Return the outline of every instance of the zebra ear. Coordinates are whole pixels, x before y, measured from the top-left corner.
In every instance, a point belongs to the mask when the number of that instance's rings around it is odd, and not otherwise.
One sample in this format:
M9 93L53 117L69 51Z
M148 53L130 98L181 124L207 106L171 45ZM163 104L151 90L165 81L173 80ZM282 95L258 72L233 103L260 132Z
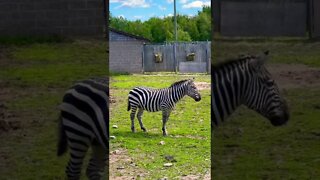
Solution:
M265 63L269 58L269 51L266 51L262 54L257 56L256 58L252 59L250 64L254 67L259 67L265 64Z

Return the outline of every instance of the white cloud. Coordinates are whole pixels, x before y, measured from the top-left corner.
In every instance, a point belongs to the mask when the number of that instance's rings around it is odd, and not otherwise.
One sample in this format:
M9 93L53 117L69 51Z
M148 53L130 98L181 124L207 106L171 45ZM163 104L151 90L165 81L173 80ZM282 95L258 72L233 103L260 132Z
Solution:
M180 5L181 4L184 4L188 2L188 0L179 0ZM170 4L174 2L174 0L167 0L167 4L168 3Z
M168 17L172 17L174 15L170 13L166 16Z
M148 3L144 0L111 0L110 3L119 3L121 4L114 9L117 9L123 7L138 7L145 8L150 7L150 4Z
M202 8L204 6L211 6L211 2L209 1L193 1L193 2L186 4L185 4L181 7L185 9L194 8Z
M137 15L132 17L135 19L142 19L143 16Z
M150 15L149 13L149 17L155 17L155 13L151 13Z
M158 8L163 11L167 9L166 7L159 5L158 4Z
M179 2L182 4L185 4L189 1L187 0L180 0Z

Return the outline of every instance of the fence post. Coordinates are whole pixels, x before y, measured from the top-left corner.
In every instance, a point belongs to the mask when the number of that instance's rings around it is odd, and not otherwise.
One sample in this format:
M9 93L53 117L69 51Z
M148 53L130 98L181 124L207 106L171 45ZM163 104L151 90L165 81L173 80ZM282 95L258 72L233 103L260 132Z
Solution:
M176 43L175 41L173 45L174 59L174 65L175 73L177 73L177 65L176 52Z
M145 71L145 67L144 62L145 64L144 60L145 62L145 56L144 58L145 53L145 49L146 43L143 43L142 50L142 72L144 75Z

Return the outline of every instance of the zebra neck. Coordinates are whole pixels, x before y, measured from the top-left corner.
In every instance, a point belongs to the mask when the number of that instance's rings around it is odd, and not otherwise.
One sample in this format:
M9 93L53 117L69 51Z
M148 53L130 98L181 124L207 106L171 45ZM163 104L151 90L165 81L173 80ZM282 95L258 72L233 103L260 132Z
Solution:
M171 96L172 100L176 103L186 95L186 90L185 86L179 86L175 87L176 86L169 88L170 93L171 91Z
M246 70L248 65L244 64L238 64L229 64L225 66L220 67L213 72L213 82L212 86L213 92L212 98L213 118L213 122L217 125L223 121L236 110L237 107L244 103L243 101L245 93L247 91L246 84L248 84L248 74Z

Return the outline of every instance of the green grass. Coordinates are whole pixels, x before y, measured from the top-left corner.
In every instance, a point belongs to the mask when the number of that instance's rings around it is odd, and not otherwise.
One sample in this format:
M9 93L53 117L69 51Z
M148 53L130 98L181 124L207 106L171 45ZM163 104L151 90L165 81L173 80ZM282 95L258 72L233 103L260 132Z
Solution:
M320 177L320 156L318 152L320 149L320 125L319 121L320 113L320 86L302 87L286 88L282 95L287 99L290 112L290 119L286 125L281 127L273 127L269 121L255 112L244 107L241 107L219 127L214 130L214 137L212 140L213 158L212 156L213 179L222 179L316 179ZM320 42L292 41L243 41L216 41L213 48L214 52L214 57L219 61L232 57L237 57L238 54L249 53L256 54L265 50L271 50L271 58L269 64L285 63L286 64L303 64L313 67L320 67Z
M68 42L72 41L71 40L61 36L57 35L52 35L50 36L0 36L0 44L5 45L28 45L38 43L58 43L70 41Z
M300 40L292 41L252 41L254 42L242 40L236 41L229 41L217 40L213 42L212 53L214 58L213 63L220 62L226 59L231 58L235 58L242 54L249 54L256 55L265 51L269 49L271 58L269 63L299 64L304 64L313 67L320 67L320 50L320 42L298 41Z
M17 46L18 43L12 43L4 48L0 49L1 56L0 77L1 97L0 103L3 103L9 108L4 112L13 114L13 117L6 120L20 122L20 128L0 133L0 169L1 179L9 180L14 179L64 179L65 175L65 168L69 155L61 157L56 157L57 127L59 111L57 107L61 102L64 93L74 82L92 77L106 77L108 70L106 63L106 43L95 40L75 40L75 41L56 43L51 42L33 43L28 43Z
M41 44L33 44L26 46L12 46L11 49L13 49L8 55L8 63L0 69L0 78L16 85L29 86L31 87L46 86L44 87L53 86L61 87L70 85L75 80L79 80L87 78L89 76L102 76L107 74L108 70L106 63L106 44L101 42L79 41L71 43L59 43L51 44L47 43Z
M118 125L119 129L111 129L111 135L117 136L115 140L111 140L111 149L112 151L118 148L123 148L127 150L130 156L140 169L148 173L147 179L156 179L164 177L175 178L185 175L200 175L203 177L210 168L210 90L201 90L202 100L196 103L191 97L185 97L177 104L176 109L172 112L167 124L167 128L169 136L165 137L162 136L162 117L161 112L144 112L143 117L144 126L148 129L147 133L141 132L137 119L135 125L137 132L133 134L130 129L131 125L129 116L130 112L127 111L127 99L128 93L133 87L140 86L145 86L157 88L162 88L167 87L174 82L184 79L192 78L194 76L182 76L171 74L162 74L158 75L127 75L113 76L110 83L111 91L111 97L115 99L115 103L110 105L111 111L111 120L110 125ZM177 160L172 167L164 168L163 165L166 161L164 155L172 155ZM195 81L202 82L210 82L210 75L199 75L195 77ZM166 145L159 145L159 141L164 141ZM111 172L115 177L117 172Z

